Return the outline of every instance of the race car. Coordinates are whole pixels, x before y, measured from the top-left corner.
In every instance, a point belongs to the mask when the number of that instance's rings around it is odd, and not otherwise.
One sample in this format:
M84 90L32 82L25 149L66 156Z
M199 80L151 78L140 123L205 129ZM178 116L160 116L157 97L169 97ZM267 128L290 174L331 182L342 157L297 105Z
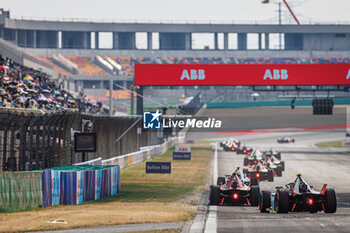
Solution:
M258 187L259 183L258 179L254 177L250 179L240 168L241 167L237 167L235 171L235 172L240 179L243 183L249 186L250 185L254 186L257 185ZM227 183L228 181L231 177L231 175L227 175L224 177L218 177L217 180L217 185L221 185Z
M270 182L273 182L274 180L274 174L275 176L273 169L268 167L261 162L261 160L259 161L255 160L252 164L248 165L248 168L243 169L243 173L244 173L250 178L255 177L260 181L266 180Z
M223 147L227 144L231 142L234 142L239 148L241 144L241 142L239 140L235 139L229 139L231 140L222 141L219 143L220 147Z
M229 176L223 177L219 177L217 181L218 185L210 185L210 205L242 205L247 204L253 206L258 206L259 202L260 194L259 195L260 189L258 185L253 185L253 178L251 181L239 168ZM258 182L256 179L254 182Z
M281 137L277 139L277 142L280 143L295 143L295 139L293 138L285 137Z
M274 175L281 177L282 175L282 171L284 171L284 161L277 160L276 158L270 156L266 156L263 162L263 166L264 165L268 168L272 169L274 173Z
M236 149L236 153L239 154L249 154L253 152L253 148L247 147L248 146L243 146L241 147Z
M260 207L260 212L265 213L275 211L278 213L299 212L306 212L315 213L322 210L326 213L335 213L337 208L337 203L336 194L333 188L327 189L327 184L324 184L321 191L315 191L312 186L309 186L299 172L295 181L286 185L287 190L280 187L276 187L276 193L271 193L268 191L262 191L261 194L259 209Z
M229 141L225 143L223 147L224 151L230 151L235 152L238 147L238 146L235 141Z
M271 164L271 168L272 167L275 165L276 166L280 166L283 172L285 169L285 163L286 162L282 161L275 156L277 155L278 157L278 154L275 154L275 155L271 153L271 154L262 153L264 154L263 159L264 157L264 161L263 164L268 166L269 168ZM280 154L279 155L279 157L281 157Z
M281 160L281 152L278 152L271 147L268 151L264 151L263 154L266 156L271 156L269 157L273 156L278 159Z
M262 160L264 159L263 154L264 153L262 153L258 150L254 150L252 153L248 154L246 154L245 158L244 156L243 165L246 166L247 166L254 163L256 164L257 162Z

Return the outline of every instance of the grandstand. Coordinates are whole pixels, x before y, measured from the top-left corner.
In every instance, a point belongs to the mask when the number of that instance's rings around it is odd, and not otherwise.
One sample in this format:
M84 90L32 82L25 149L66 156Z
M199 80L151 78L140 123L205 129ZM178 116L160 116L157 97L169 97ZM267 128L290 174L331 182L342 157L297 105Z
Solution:
M108 80L113 80L116 85L115 91L119 91L120 87L129 88L133 83L135 64L263 64L350 63L350 25L284 25L282 26L265 24L261 25L237 24L194 24L122 23L109 23L54 21L49 22L37 20L10 19L9 12L3 11L0 14L0 48L3 48L5 56L9 55L16 57L19 63L24 63L39 68L52 69L54 79L58 79L64 88L77 92L82 92L96 101L101 100L106 103L106 91L108 87ZM210 87L202 86L195 89L187 87L147 87L144 94L161 102L177 104L181 95L190 96L202 91L202 101L247 101L275 99L282 95L296 94L288 89L272 93L260 92L258 97L253 98L252 94L257 91L250 87ZM201 49L194 48L193 35L202 33L213 34L213 44L206 46ZM112 33L111 49L107 49L100 46L99 33ZM328 89L312 91L312 94L332 95L336 97L348 97L350 93L342 92L333 92L331 87ZM137 32L147 33L146 49L136 49ZM254 49L250 48L248 44L248 39L253 33L257 39ZM124 99L117 102L125 110L129 105L128 100ZM5 46L9 41L18 51L14 54ZM283 40L281 45L277 44L273 39L275 35L280 35ZM298 94L310 94L311 92L300 90ZM158 39L157 43L152 39L156 32ZM145 104L152 104L146 100Z

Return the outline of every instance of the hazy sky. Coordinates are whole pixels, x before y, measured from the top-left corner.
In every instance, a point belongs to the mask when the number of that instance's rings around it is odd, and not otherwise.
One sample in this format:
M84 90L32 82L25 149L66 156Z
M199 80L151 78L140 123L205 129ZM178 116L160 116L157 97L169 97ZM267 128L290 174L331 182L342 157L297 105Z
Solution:
M272 20L277 21L277 12L278 7L275 0L270 0L271 4L262 4L260 0L152 0L64 0L0 0L0 6L6 10L10 9L12 17L21 18L21 17L50 18L78 18L99 19L148 21L149 20L182 20L199 21L203 20L218 21L233 21L238 22L242 21L256 23L270 21ZM310 20L320 22L350 22L350 0L288 0L298 17L305 22ZM283 11L287 10L283 5ZM286 11L285 15L289 15Z

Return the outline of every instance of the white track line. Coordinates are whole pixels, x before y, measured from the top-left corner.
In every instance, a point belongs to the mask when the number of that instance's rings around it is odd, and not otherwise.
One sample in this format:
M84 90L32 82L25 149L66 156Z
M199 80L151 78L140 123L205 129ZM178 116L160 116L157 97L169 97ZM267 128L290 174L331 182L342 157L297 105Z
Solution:
M208 216L205 227L204 233L216 233L217 231L217 206L209 206L209 211ZM218 168L217 143L215 144L214 159L214 163L213 180L212 184L214 184L215 186L218 176Z

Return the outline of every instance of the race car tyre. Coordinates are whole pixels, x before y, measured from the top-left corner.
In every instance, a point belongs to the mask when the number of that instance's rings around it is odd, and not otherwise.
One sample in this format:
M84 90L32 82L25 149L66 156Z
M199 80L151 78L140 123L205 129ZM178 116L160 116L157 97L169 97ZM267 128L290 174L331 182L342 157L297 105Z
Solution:
M277 191L276 195L275 199L276 198L275 204L277 213L288 213L289 211L289 194L287 190L281 190L281 189Z
M272 169L269 169L267 175L267 179L269 182L273 182L274 180L274 173Z
M217 205L219 204L220 192L220 187L218 186L211 185L213 186L210 186L211 191L210 194L210 205Z
M248 169L244 168L246 169L243 169L243 173L247 175L248 176L249 176L249 172Z
M256 177L252 177L251 180L251 186L259 186L259 181Z
M281 152L278 152L275 157L279 160L281 160Z
M280 166L278 166L275 170L277 176L280 177L282 176L282 167Z
M295 143L295 139L292 139L292 143Z
M222 183L222 185L226 183L225 181L225 177L218 177L217 180L217 185L221 185Z
M280 164L282 168L282 171L285 171L285 162L284 161L280 161Z
M259 186L251 186L251 206L257 206L259 205L260 197L260 190Z
M249 160L248 162L248 158L244 158L244 164L243 162L244 166L248 166Z
M263 213L268 213L271 206L271 199L270 192L268 191L263 191L261 192L260 201L260 212Z
M326 189L324 196L325 196L325 200L324 205L325 209L325 213L335 213L337 208L337 205L336 194L334 190L335 189L329 188L331 189Z

